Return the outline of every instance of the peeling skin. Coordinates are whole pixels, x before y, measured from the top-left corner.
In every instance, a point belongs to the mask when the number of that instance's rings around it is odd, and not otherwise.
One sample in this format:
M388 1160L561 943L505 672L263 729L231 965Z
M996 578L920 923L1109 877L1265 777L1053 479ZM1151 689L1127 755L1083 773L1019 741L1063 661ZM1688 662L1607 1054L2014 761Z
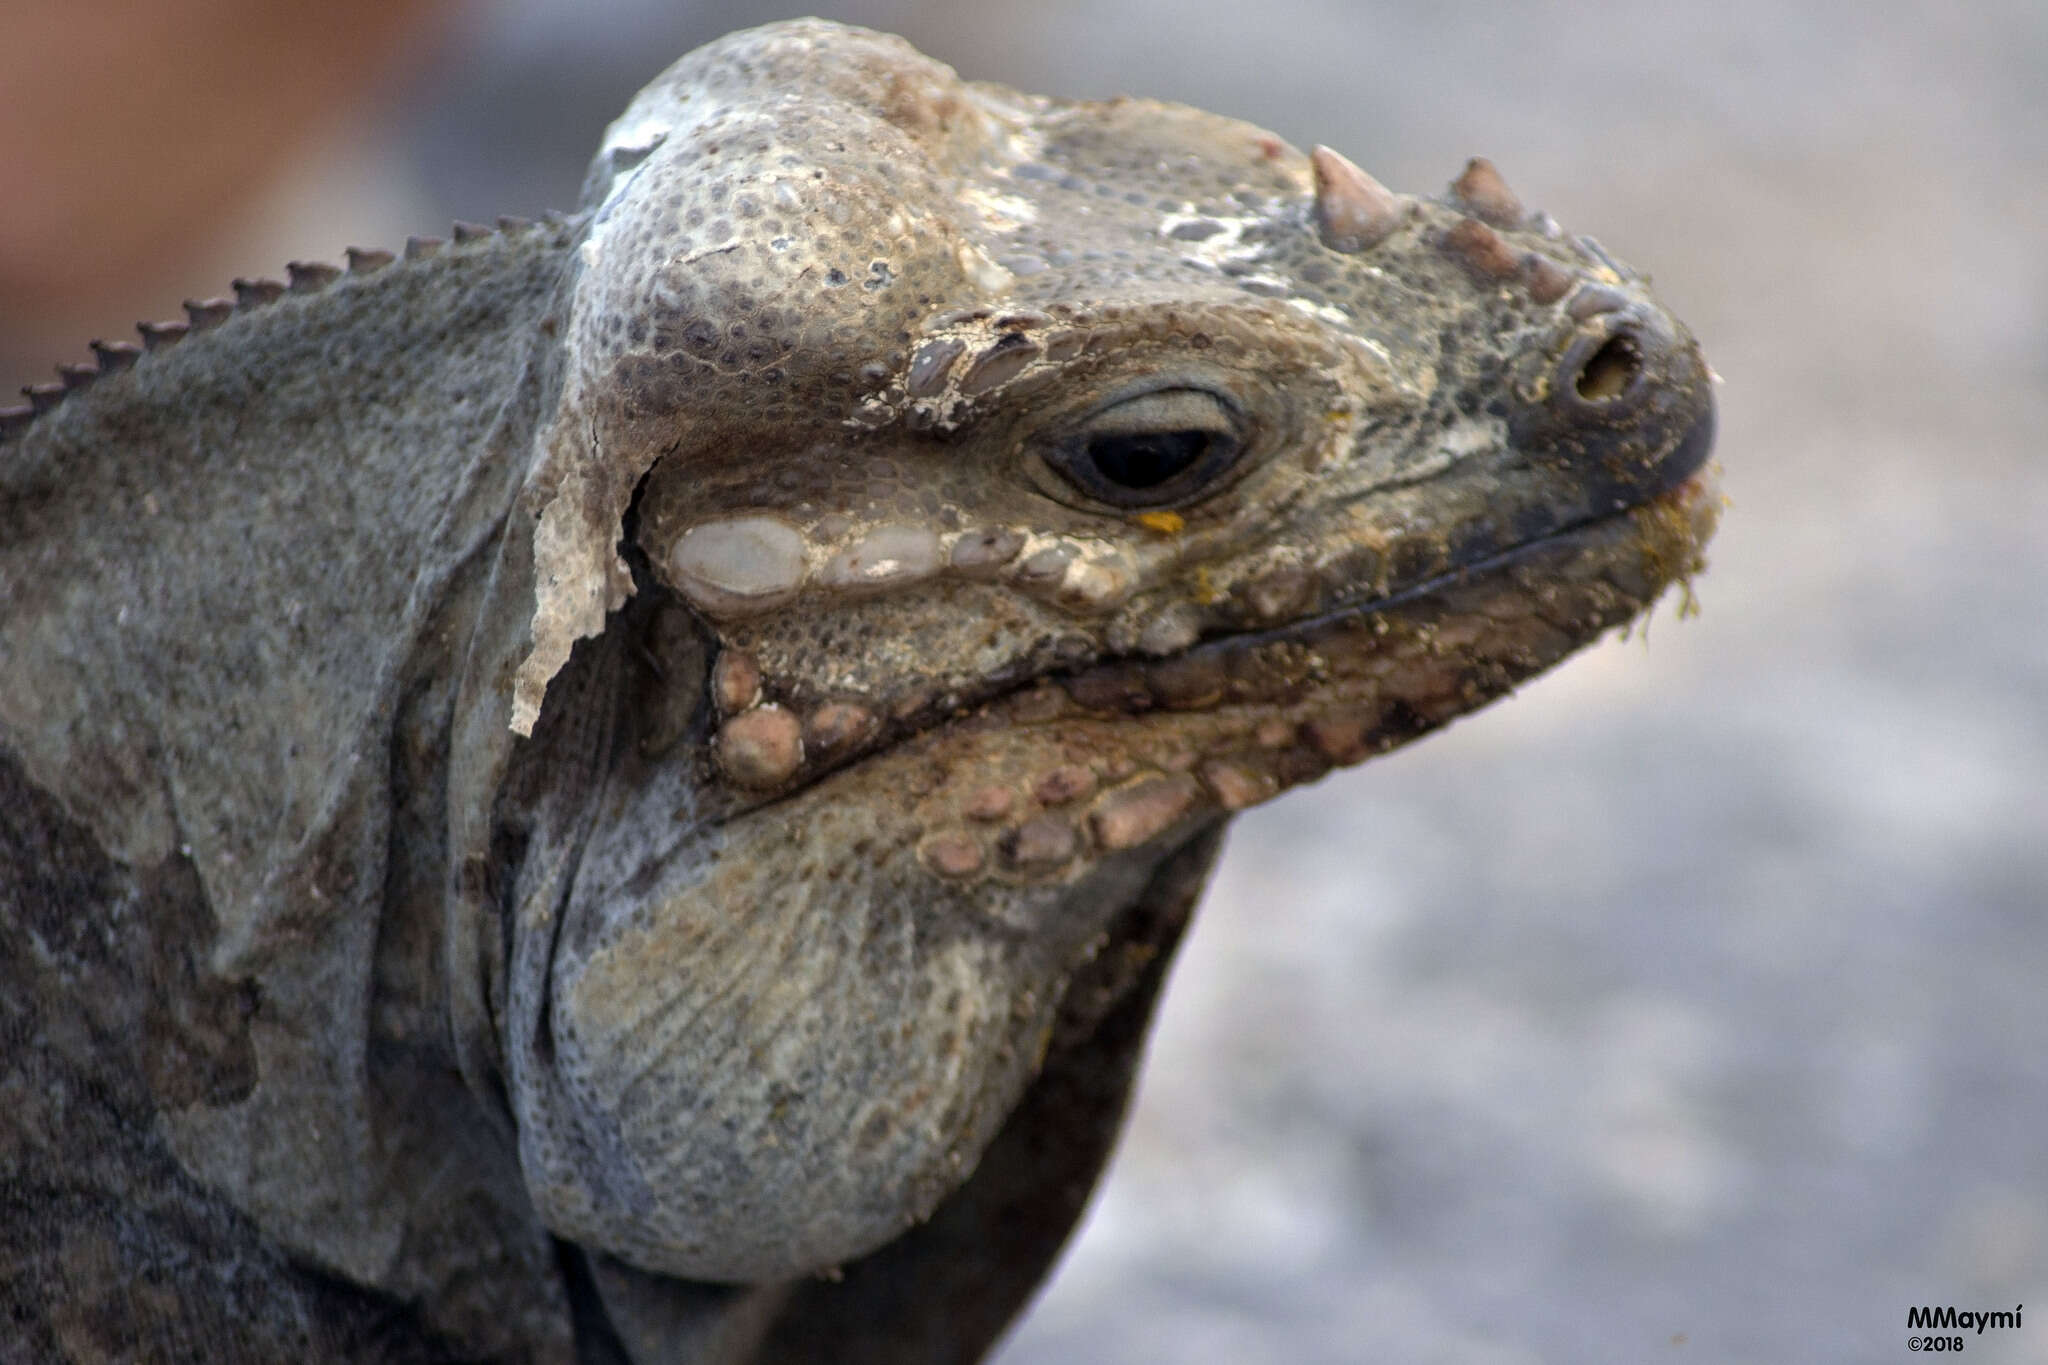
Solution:
M183 957L136 980L200 980L164 1029L109 1027L169 1089L120 1130L246 1240L210 1260L179 1242L151 1265L314 1267L441 1351L566 1361L594 1314L639 1362L691 1347L693 1361L976 1359L1048 1266L1112 1143L1150 1003L1229 815L1433 731L1634 619L1698 570L1718 513L1709 374L1696 342L1633 272L1523 202L1479 159L1438 199L1394 193L1327 147L1308 155L1248 124L1156 101L1059 102L966 82L893 38L808 20L737 34L678 61L605 134L576 217L351 252L347 272L304 262L112 344L0 415L0 769L96 871L48 923L105 926L160 892L193 928ZM41 1013L144 988L31 964L22 993ZM22 1093L81 1094L101 1077L75 1067Z

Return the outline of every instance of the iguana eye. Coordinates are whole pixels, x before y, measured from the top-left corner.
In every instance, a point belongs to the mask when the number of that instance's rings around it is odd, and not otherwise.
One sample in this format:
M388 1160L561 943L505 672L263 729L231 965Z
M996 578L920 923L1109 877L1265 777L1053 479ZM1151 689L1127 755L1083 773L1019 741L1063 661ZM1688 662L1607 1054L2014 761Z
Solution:
M1139 394L1098 411L1047 451L1046 461L1081 493L1121 508L1156 507L1188 501L1202 494L1237 462L1245 444L1242 418L1224 399L1204 389L1170 388Z

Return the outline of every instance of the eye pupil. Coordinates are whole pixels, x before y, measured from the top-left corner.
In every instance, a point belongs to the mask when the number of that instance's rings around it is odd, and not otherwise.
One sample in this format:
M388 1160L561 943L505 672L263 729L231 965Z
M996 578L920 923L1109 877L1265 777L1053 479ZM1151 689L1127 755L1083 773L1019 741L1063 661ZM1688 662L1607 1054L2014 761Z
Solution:
M1104 479L1125 489L1151 489L1167 482L1202 459L1208 453L1213 433L1195 430L1103 435L1089 439L1086 449L1088 459Z
M1235 404L1207 389L1175 387L1138 393L1092 412L1041 447L1043 461L1071 487L1094 503L1135 510L1189 503L1212 492L1220 478L1236 466L1248 442L1248 423Z

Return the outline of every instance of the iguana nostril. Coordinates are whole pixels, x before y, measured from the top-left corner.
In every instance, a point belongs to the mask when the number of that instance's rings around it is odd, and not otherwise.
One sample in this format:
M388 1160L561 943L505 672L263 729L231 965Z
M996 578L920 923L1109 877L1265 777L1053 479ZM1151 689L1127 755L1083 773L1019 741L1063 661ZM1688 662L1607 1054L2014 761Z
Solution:
M1510 443L1526 457L1573 483L1584 508L1601 514L1640 504L1677 486L1698 469L1711 445L1713 429L1708 373L1694 341L1666 314L1638 300L1623 311L1596 314L1571 333L1529 402L1512 410L1507 420Z
M1633 336L1624 332L1612 336L1593 353L1580 368L1574 382L1579 397L1590 403L1607 403L1628 393L1642 374L1643 364L1641 349Z

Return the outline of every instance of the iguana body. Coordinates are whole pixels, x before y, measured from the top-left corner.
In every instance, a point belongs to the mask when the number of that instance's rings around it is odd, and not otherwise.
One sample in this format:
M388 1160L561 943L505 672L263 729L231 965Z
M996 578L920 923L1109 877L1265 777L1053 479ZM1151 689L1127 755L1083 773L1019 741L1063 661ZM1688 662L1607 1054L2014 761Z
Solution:
M1437 202L1395 197L1333 152L1306 157L1250 126L1157 102L1062 103L966 83L893 39L807 20L732 36L678 62L607 133L578 215L313 269L146 337L0 425L0 1046L0 1259L21 1350L64 1358L960 1361L977 1358L1042 1276L1108 1152L1152 1000L1230 812L1428 731L1628 619L1696 565L1713 518L1707 373L1691 338L1596 247L1526 213L1484 162Z

